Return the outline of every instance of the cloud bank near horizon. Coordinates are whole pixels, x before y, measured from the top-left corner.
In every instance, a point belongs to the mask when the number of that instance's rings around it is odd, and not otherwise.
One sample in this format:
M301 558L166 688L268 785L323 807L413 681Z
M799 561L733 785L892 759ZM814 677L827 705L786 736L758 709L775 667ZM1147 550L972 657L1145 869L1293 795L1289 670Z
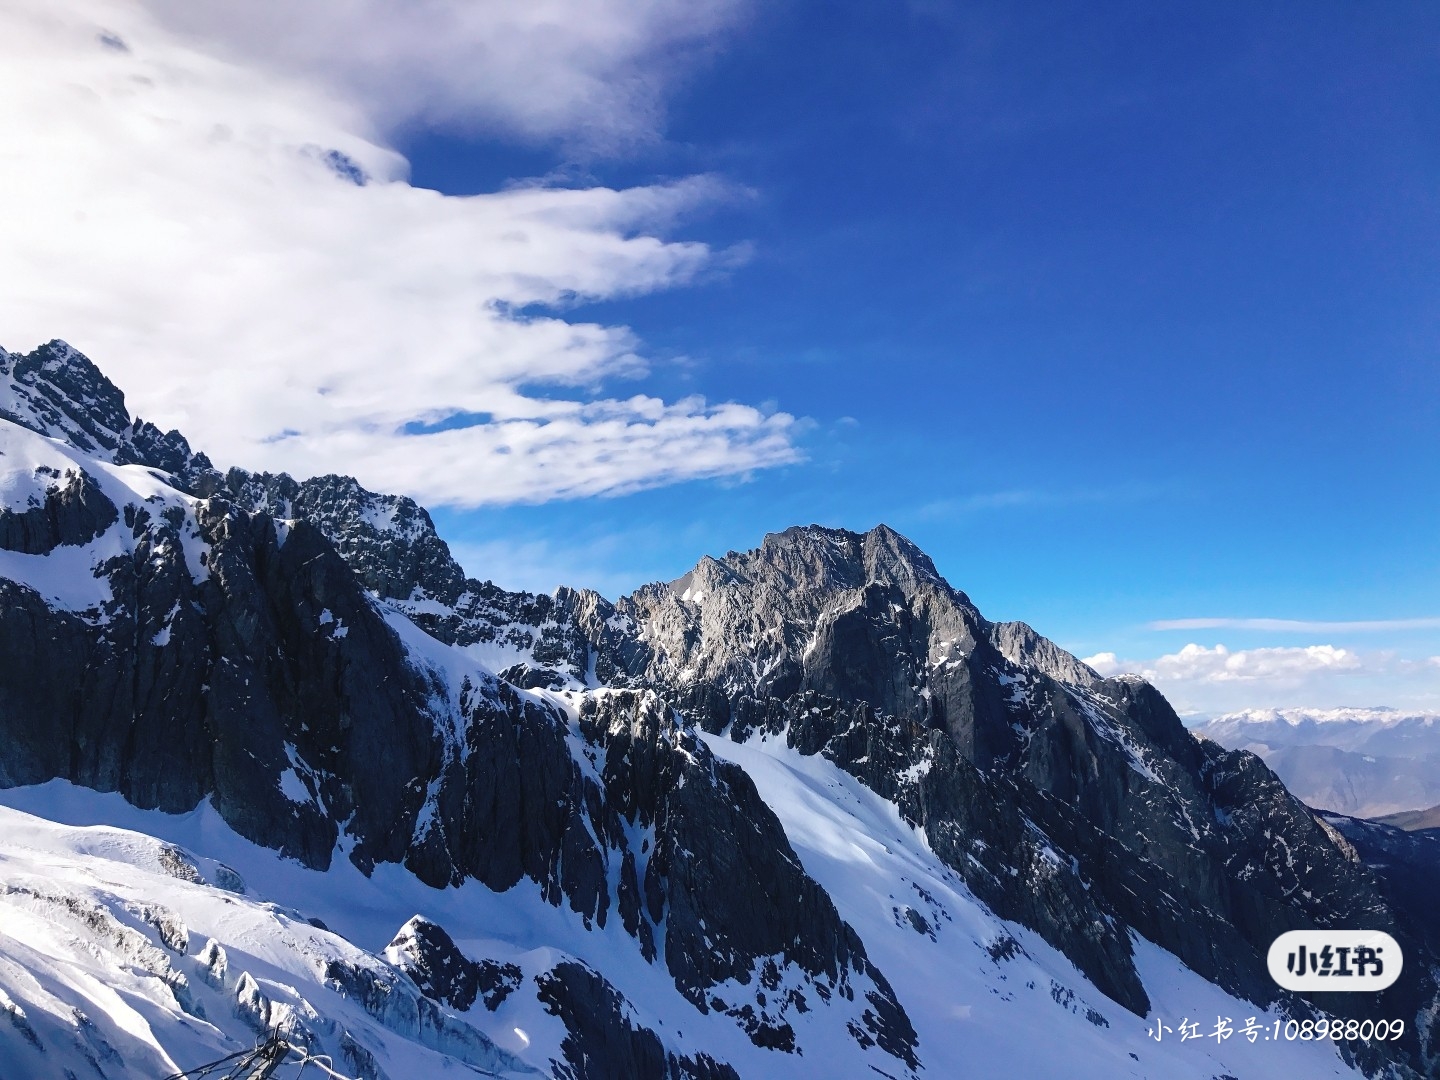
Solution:
M640 344L626 328L564 318L573 303L688 286L728 255L664 235L684 215L734 193L710 176L623 190L535 186L460 198L410 186L405 161L384 143L385 133L406 122L473 124L526 137L610 145L652 136L675 55L705 47L739 12L733 3L713 3L687 22L675 3L585 5L577 0L474 6L433 0L408 9L402 25L378 3L248 6L105 0L21 1L0 11L0 200L0 343L15 351L60 336L88 354L128 393L133 413L180 430L221 464L300 473L349 472L371 487L459 507L617 494L686 480L737 475L797 460L794 417L749 405L614 394L613 384L647 372ZM495 66L468 79L466 63L489 56Z
M1212 647L1191 642L1175 652L1150 659L1123 659L1111 651L1085 657L1083 661L1103 676L1138 674L1159 688L1182 714L1216 714L1251 708L1283 708L1344 701L1356 706L1440 707L1435 688L1440 656L1407 658L1390 651L1364 652L1328 644L1231 649L1218 643Z

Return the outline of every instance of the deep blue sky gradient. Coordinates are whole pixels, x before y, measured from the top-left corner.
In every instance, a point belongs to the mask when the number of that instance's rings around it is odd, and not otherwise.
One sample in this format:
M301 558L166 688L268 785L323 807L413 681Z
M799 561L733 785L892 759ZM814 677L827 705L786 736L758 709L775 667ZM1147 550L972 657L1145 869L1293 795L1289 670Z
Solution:
M812 521L863 530L883 520L915 539L991 618L1023 618L1074 650L1149 657L1195 639L1235 646L1327 643L1440 654L1440 631L1366 635L1144 631L1147 620L1198 616L1381 619L1440 616L1440 414L1440 7L1432 4L910 4L798 0L765 6L697 68L673 99L663 141L584 161L557 147L415 131L402 143L416 183L456 194L491 190L530 176L624 185L710 172L744 189L675 232L750 256L690 289L573 309L570 316L633 326L655 368L634 391L761 403L804 417L805 462L733 483L697 483L619 498L435 515L472 572L517 587L589 584L612 596L647 580L677 577L702 554L754 546L765 532Z

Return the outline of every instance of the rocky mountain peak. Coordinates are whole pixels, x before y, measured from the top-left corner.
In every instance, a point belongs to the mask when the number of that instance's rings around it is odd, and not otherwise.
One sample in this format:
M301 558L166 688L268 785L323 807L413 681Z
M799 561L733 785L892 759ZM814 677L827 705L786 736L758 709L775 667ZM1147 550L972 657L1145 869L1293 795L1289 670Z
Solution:
M792 527L778 533L766 534L759 548L743 553L730 553L719 563L745 578L772 577L788 586L823 592L861 588L872 582L896 586L909 593L924 585L943 583L931 559L915 544L883 523L864 533L813 525Z
M83 451L119 464L139 464L170 474L180 489L193 494L214 472L207 456L194 452L178 431L163 432L153 424L130 416L122 393L89 358L64 341L55 339L26 354L11 354L0 348L0 417L52 438L60 439Z
M0 363L0 373L9 383L0 415L48 436L65 439L84 451L102 448L113 451L132 422L122 392L82 353L57 338L24 355L6 353Z
M790 692L804 685L828 692L840 690L832 677L839 670L856 695L891 710L912 704L928 712L927 671L936 661L968 655L984 635L984 621L965 596L942 580L930 558L910 541L883 524L863 533L812 525L767 535L756 549L701 560L692 571L668 585L649 585L617 603L617 610L634 624L652 656L645 677L672 683L711 682L732 694ZM903 662L882 680L887 688L876 690L876 667L893 668L880 654Z
M283 520L305 520L317 526L367 586L384 598L453 606L467 587L465 574L438 535L428 512L411 498L370 492L353 477L329 474L298 481L287 474L251 473L233 468L226 474L223 491L229 498L252 513L264 513Z

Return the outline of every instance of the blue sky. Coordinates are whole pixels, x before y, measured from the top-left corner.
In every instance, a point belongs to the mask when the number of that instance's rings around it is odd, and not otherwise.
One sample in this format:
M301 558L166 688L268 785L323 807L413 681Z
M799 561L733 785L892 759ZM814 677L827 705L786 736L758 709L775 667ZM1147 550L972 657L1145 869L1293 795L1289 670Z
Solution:
M1205 617L1353 620L1419 619L1440 614L1437 406L1440 396L1440 10L1428 5L1106 5L798 5L757 13L672 99L663 141L622 157L566 162L563 152L416 133L404 146L415 182L463 192L558 168L586 182L632 183L680 173L715 172L749 191L680 230L720 246L751 245L749 261L694 287L600 305L593 317L633 326L656 358L660 392L765 400L806 419L805 463L758 473L746 484L693 483L627 497L440 516L477 574L492 560L531 588L586 577L612 595L650 578L678 575L701 553L753 546L764 532L809 520L861 530L883 520L915 539L991 618L1024 618L1079 652L1150 658L1192 640L1236 648L1325 644L1418 657L1440 654L1440 628L1375 631L1145 630L1151 620Z
M993 619L1021 618L1104 669L1148 671L1186 712L1283 705L1440 707L1440 462L1435 435L1440 387L1440 8L1424 3L1247 5L808 2L437 2L403 21L383 4L119 0L53 5L27 0L4 13L11 76L0 109L12 143L46 150L5 178L7 204L26 209L0 227L0 341L12 349L61 335L86 350L123 385L138 413L180 427L221 462L307 473L336 470L424 500L469 571L514 588L589 585L612 597L795 523L899 528ZM333 146L369 181L359 188L323 167ZM83 83L110 113L97 125L71 91Z

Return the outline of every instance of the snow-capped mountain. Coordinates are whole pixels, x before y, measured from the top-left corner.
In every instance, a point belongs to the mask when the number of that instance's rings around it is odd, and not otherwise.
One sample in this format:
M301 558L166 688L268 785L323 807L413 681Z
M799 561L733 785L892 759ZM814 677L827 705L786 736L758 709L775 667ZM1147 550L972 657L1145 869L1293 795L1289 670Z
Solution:
M1252 756L1191 737L1159 692L1135 678L1104 679L1021 623L989 623L912 543L890 530L791 529L612 603L585 589L535 597L466 578L421 507L343 479L218 472L180 436L131 419L118 390L75 350L58 343L0 359L0 893L0 1071L6 1076L154 1077L220 1059L276 1029L347 1076L780 1077L811 1069L838 1076L1228 1076L1435 1075L1433 914L1391 901L1383 876ZM1268 979L1263 953L1283 930L1330 925L1387 930L1407 947L1403 977L1384 995L1292 997ZM1405 1018L1405 1038L1370 1044L1178 1037L1178 1021L1273 1024L1320 1008L1342 1017Z
M1356 817L1373 818L1426 809L1440 803L1440 714L1408 712L1385 708L1345 708L1324 710L1304 709L1249 710L1215 717L1193 730L1229 748L1249 750L1264 759L1291 791L1310 806Z

